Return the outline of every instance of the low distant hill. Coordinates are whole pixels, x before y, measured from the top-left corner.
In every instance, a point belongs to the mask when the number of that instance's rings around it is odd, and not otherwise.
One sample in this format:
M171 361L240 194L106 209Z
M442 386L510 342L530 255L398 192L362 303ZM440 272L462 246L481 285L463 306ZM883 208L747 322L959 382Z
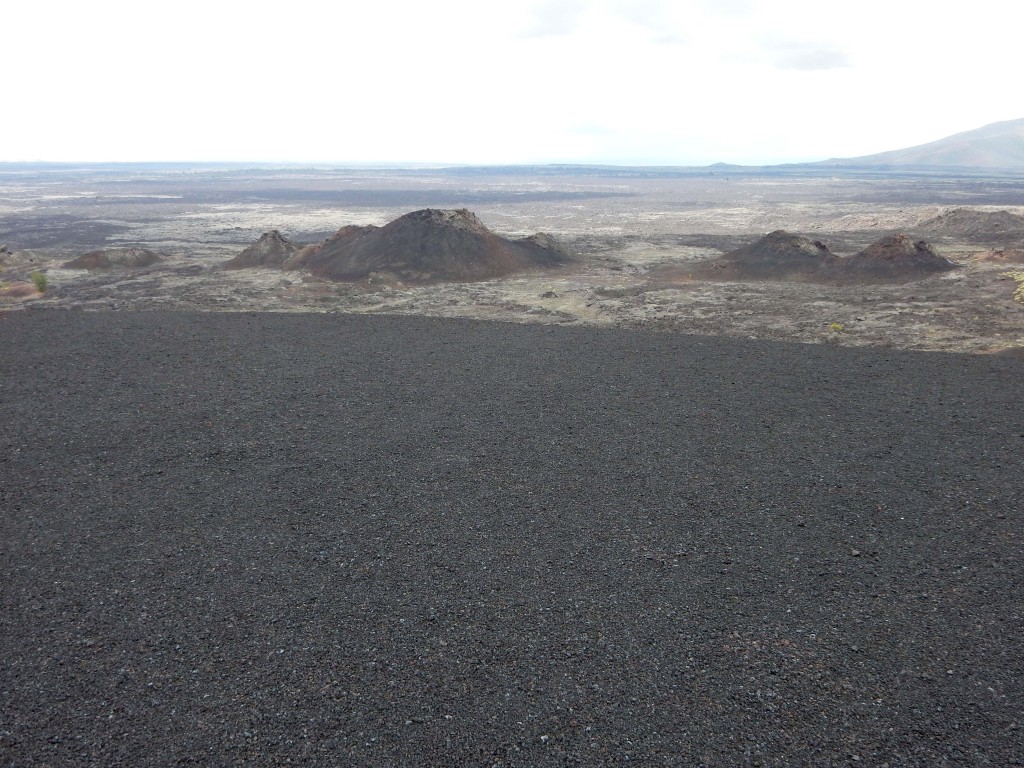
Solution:
M301 249L291 258L286 266L305 270L319 276L339 280L359 280L376 273L414 282L480 280L531 269L557 267L572 261L570 255L551 237L540 233L517 241L503 238L490 231L476 215L465 209L453 210L424 209L404 215L384 226L347 226L323 243Z
M817 165L826 164L857 167L864 166L942 166L998 168L1024 168L1024 118L993 123L980 128L960 133L921 145L853 158L833 158Z

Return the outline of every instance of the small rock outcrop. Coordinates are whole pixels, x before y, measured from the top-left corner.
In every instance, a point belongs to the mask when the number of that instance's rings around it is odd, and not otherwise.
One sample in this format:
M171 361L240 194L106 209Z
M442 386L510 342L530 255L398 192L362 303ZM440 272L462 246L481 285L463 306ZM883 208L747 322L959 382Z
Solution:
M89 252L63 264L63 268L72 269L87 269L136 268L150 266L162 260L161 255L151 250L143 248L111 248Z
M226 268L237 269L259 267L282 267L302 247L285 238L277 229L262 234L259 239L225 264Z
M383 226L344 227L326 242L300 250L286 265L291 268L300 268L325 278L353 281L380 275L407 282L466 281L487 279L519 271L562 266L572 260L570 254L549 236L540 234L519 240L505 239L490 231L476 215L465 209L453 210L424 209L407 214Z

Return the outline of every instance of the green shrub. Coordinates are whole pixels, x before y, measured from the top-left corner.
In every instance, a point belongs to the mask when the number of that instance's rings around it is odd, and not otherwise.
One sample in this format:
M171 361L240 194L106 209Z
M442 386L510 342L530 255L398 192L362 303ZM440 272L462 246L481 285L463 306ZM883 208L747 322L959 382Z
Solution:
M30 274L30 279L36 288L40 293L44 293L47 289L48 283L47 277L45 273L41 271L35 271Z
M830 330L837 333L841 333L845 330L845 326L841 323L836 322L832 322L829 326Z

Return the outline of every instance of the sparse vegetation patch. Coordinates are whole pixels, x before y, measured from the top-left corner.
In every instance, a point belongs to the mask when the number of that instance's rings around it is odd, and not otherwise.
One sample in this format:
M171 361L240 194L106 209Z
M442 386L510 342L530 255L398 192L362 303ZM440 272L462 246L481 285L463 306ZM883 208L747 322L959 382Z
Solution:
M1018 270L1002 273L1004 277L1014 280L1017 284L1017 288L1013 295L1013 300L1020 303L1024 303L1024 271Z

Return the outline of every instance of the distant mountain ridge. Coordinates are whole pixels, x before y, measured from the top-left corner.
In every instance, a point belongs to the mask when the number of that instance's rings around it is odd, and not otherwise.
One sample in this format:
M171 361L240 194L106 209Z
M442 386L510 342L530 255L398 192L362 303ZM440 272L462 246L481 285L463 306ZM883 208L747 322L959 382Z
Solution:
M1024 168L1024 119L997 122L921 145L859 157L830 159L815 165L866 166L932 166L1006 168Z

